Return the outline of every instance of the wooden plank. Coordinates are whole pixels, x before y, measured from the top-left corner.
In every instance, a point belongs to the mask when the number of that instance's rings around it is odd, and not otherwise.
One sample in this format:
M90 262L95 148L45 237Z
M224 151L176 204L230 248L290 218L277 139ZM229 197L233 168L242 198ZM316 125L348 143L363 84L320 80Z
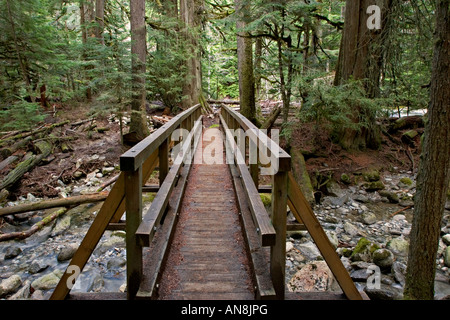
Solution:
M185 152L176 158L173 165L155 197L147 213L144 217L136 233L137 240L140 246L148 247L156 231L158 225L167 207L170 195L178 179L180 170L181 170L184 161L188 155L192 155L192 152ZM194 133L201 129L201 122L197 121L193 129L186 140L183 144L183 150L190 150Z
M234 164L230 164L229 168L232 175L235 192L238 202L238 206L241 213L240 217L243 225L245 239L249 255L249 259L252 265L254 281L256 285L256 298L262 300L275 299L275 291L268 266L269 264L269 249L261 247L259 240L259 235L257 234L252 215L250 211L247 199L244 195L244 192L237 168Z
M278 299L283 300L285 292L285 276L286 254L286 217L287 195L287 189L288 177L286 172L281 171L273 176L272 209L272 223L276 232L276 241L275 245L271 247L270 270L276 293Z
M120 158L120 165L121 171L134 171L143 164L144 161L159 147L162 142L169 138L172 133L185 119L193 114L200 106L199 104L181 113L175 117L156 131L123 154Z
M288 186L288 197L296 209L293 213L303 222L330 269L333 273L341 288L349 300L362 300L362 297L360 293L357 289L349 274L343 265L339 257L320 224L308 202L305 198L292 173L288 173L288 177L289 181Z
M249 201L249 205L256 227L261 238L261 242L262 246L271 246L275 244L276 233L261 199L257 189L239 151L236 147L233 137L229 134L227 125L221 115L219 115L222 124L226 133L226 143L228 144L227 148L233 148L230 150L235 150L234 156L236 160L236 166L239 172L244 187L244 191L246 194Z
M142 272L142 247L137 242L135 233L141 222L142 218L142 194L141 190L142 186L142 168L137 168L139 169L133 172L125 172L125 186L126 208L126 245L127 267L127 297L129 300L134 298L139 288Z

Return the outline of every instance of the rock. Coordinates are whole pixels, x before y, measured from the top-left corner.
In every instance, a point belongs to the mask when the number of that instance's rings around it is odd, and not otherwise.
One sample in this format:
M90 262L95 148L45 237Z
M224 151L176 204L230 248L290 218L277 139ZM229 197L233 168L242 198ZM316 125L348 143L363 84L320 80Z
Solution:
M371 274L370 272L367 272L367 269L357 269L359 270L355 270L350 273L350 276L353 281L362 282L368 281L367 280Z
M400 183L403 184L398 186L402 187L403 185L410 186L414 183L413 182L410 178L406 177L402 177L399 182L400 185Z
M334 248L335 249L337 248L339 244L339 240L337 236L336 232L328 230L325 231L325 232L330 242Z
M375 250L379 249L379 246L363 237L361 238L360 238L357 244L353 250L352 254L349 258L353 261L363 261L367 262L371 261L372 254Z
M71 216L69 215L65 215L59 219L58 220L52 231L50 235L50 237L55 237L62 234L70 228L71 220Z
M18 275L13 275L8 278L1 281L0 286L0 298L2 298L8 295L9 294L16 292L16 290L20 287L22 283L22 278Z
M364 290L365 292L371 300L397 300L402 299L402 292L397 289L393 288L392 286L388 286L383 284L381 284L380 288L369 288L367 286Z
M366 183L365 182L364 187L367 192L372 192L384 189L385 188L384 184L380 181L376 181L372 182Z
M110 259L107 263L107 269L109 270L118 269L125 266L126 264L126 259L122 257L117 257Z
M360 232L360 231L356 226L351 223L347 221L344 224L344 231L350 235L351 236L355 236L359 234Z
M450 246L450 234L447 234L443 236L442 239L442 240L444 243L445 244L448 246Z
M415 130L410 130L406 132L401 136L401 140L406 143L414 145L413 142L414 142L414 138L418 135L418 132Z
M369 203L370 201L370 200L367 196L359 194L355 196L354 195L353 199L358 202L363 203Z
M34 260L31 264L28 270L29 273L34 274L41 272L45 270L49 267L49 264L48 264L42 260Z
M391 269L394 276L394 279L403 286L405 285L405 278L407 266L403 263L396 261L392 264L392 268Z
M348 185L351 184L351 179L349 175L344 173L343 173L340 178L340 179L343 183Z
M80 179L84 174L83 172L79 171L75 171L73 175L74 178L76 179Z
M289 241L287 241L286 244L286 253L292 250L294 247L293 243Z
M52 272L42 276L35 280L31 283L31 287L36 290L49 290L55 288L63 274L63 271L59 270L60 269L56 269Z
M22 253L22 249L20 247L12 246L13 247L9 247L5 250L5 254L4 258L5 260L12 259L13 259Z
M8 300L24 300L29 298L31 293L31 282L28 280L26 280L23 284L22 288L15 293L15 294L8 298Z
M57 257L57 259L59 262L66 261L72 258L78 248L78 245L76 244L69 244L71 245L67 245L62 248Z
M387 198L390 203L399 203L399 198L397 194L393 192L382 190L379 191L380 196L385 197Z
M299 251L309 260L317 260L320 256L321 258L321 254L320 252L314 243L310 241L308 241L308 242L300 244L298 247Z
M401 236L400 237L394 238L391 240L386 244L386 248L390 250L396 255L403 257L405 257L408 255L409 247L409 242L406 240Z
M380 173L376 170L370 170L372 171L367 171L363 173L363 176L366 181L371 182L379 181L380 179Z
M307 264L302 268L292 277L287 286L289 291L294 292L317 291L326 291L332 284L334 278L332 273L325 261L314 261Z
M450 267L450 246L447 246L446 250L444 252L444 265L448 267Z
M363 212L363 214L361 216L363 223L367 225L371 225L377 222L377 216L372 212Z
M115 171L115 168L113 167L103 167L102 170L102 174L105 175L103 176L108 175Z
M394 261L394 255L390 250L381 248L383 249L378 249L373 252L372 257L374 263L382 269L386 269L388 268L390 269Z

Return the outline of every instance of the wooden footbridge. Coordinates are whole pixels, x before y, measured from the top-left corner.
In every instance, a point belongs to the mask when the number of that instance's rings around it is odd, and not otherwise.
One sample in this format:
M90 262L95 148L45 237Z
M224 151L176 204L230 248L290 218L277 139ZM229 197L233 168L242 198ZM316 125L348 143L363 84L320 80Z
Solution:
M202 122L202 108L198 105L183 112L120 157L121 174L81 243L50 299L56 300L73 299L198 299L224 300L321 298L317 295L293 295L287 292L285 286L286 238L288 228L300 228L309 232L342 289L342 294L333 296L345 299L362 299L361 293L356 288L291 173L291 160L288 154L243 116L224 105L218 117L218 128L206 130ZM126 293L70 293L77 276L81 272L105 230L126 230L127 286ZM143 215L142 196L143 192L157 192L147 213ZM266 210L259 195L264 192L271 193L271 214ZM259 175L263 170L271 176L271 186L259 186ZM159 170L159 185L146 185L154 170ZM293 226L287 224L287 205L299 223ZM329 299L331 295L324 293L322 298Z

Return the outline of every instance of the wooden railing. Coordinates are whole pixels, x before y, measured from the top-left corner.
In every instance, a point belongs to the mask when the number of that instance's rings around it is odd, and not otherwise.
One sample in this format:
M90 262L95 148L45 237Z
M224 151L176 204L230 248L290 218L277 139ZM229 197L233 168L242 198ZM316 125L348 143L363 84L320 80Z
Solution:
M177 181L179 173L187 156L192 154L192 147L196 137L202 128L201 121L195 121L201 119L201 106L197 105L178 115L155 132L129 150L120 157L120 167L125 176L126 222L127 281L127 294L129 299L133 299L139 290L142 274L142 246L149 246L167 207L169 196ZM146 161L153 156L158 151L159 167L159 175L160 187L149 209L143 219L142 212L142 191L143 183L142 174ZM174 163L169 171L169 147L171 136L176 129L186 129L190 132L186 140L180 142L182 145L181 154L175 155Z
M77 277L81 272L105 231L109 229L126 229L127 275L127 299L153 297L157 278L165 250L169 245L170 234L176 222L175 216L181 204L187 177L190 170L194 151L201 138L202 126L201 121L201 106L197 105L179 114L155 132L122 155L120 159L121 173L54 291L51 300L62 300L66 299ZM286 230L286 206L288 205L299 223L303 224L311 235L347 297L351 299L361 299L361 297L292 175L290 156L265 134L257 128L245 117L223 105L219 117L226 136L226 159L234 173L234 181L240 209L248 213L248 220L243 216L244 229L250 225L256 235L253 242L247 235L247 244L250 248L251 256L260 248L270 249L269 272L266 263L262 263L255 277L259 287L259 298L271 298L284 299L285 293ZM161 226L160 222L168 208L168 204L171 193L177 194L170 206L170 219L166 216L163 230L159 234L164 235L164 244L155 255L158 261L152 271L151 279L146 279L147 286L140 291L143 274L143 247L148 247ZM268 168L272 179L272 213L268 214L261 200L258 190L259 172ZM155 197L147 213L143 217L142 208L142 192L157 192ZM170 150L173 145L172 137L176 129L184 129L187 133L174 148L177 152L172 152L172 164L169 168ZM159 166L159 186L148 186L144 185L157 166ZM259 285L258 281L269 276L270 286ZM126 222L120 219L126 211Z
M220 118L226 135L227 151L227 161L233 161L238 169L248 201L255 225L260 236L260 242L262 246L270 246L270 272L277 299L284 299L285 291L286 232L286 216L288 181L288 174L291 168L291 157L283 150L277 144L242 115L225 106L222 106ZM272 211L269 218L258 191L258 185L260 169L260 163L270 166L272 179Z

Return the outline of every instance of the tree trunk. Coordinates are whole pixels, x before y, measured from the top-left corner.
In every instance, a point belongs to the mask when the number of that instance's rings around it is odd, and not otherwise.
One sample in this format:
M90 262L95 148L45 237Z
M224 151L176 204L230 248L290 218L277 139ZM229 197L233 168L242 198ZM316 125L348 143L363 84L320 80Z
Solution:
M21 52L21 48L20 50L19 45L15 27L15 24L11 7L10 0L6 0L6 4L8 12L9 21L11 25L11 29L13 36L16 53L22 75L22 77L25 83L26 87L26 89L29 95L31 100L33 103L36 101L36 97L35 97L31 86L31 82L28 71L27 65L24 60L27 58L22 57Z
M450 85L450 35L450 13L449 8L450 0L436 0L436 31L431 86L430 102L423 146L417 181L417 190L414 201L414 211L412 227L410 234L410 245L405 288L404 293L406 299L432 300L434 296L434 281L436 269L436 260L441 224L450 177L450 111L450 93L448 89Z
M235 0L235 8L238 19L236 23L237 31L237 45L238 63L239 85L240 107L240 113L250 120L252 122L256 124L255 83L253 69L253 48L252 50L253 43L252 39L248 37L248 32L243 31L250 19L250 6L248 2L244 0Z
M187 51L186 68L186 76L182 92L183 96L182 105L182 109L187 109L199 103L202 92L201 54L199 39L200 33L199 35L203 12L203 0L180 0L180 13L183 26L183 32L185 39L185 47Z
M104 29L104 16L105 4L105 0L96 0L96 8L95 15L96 23L97 25L95 30L96 34L96 38L99 40L100 44L104 45L103 31Z
M130 132L134 132L140 140L149 135L149 130L146 123L145 110L146 93L145 86L146 58L146 37L145 14L145 0L130 0L131 28L131 34L132 72L132 100L131 107L132 111L131 115Z
M346 0L345 21L334 85L340 85L351 79L362 81L368 98L373 98L378 97L380 92L379 88L382 59L381 45L383 30L383 25L391 5L392 0L382 0L381 30L372 30L368 28L367 23L370 16L366 12L367 8L374 3L370 0ZM380 135L380 131L374 124L366 129L356 130L345 128L339 132L340 139L340 143L345 149L366 148L378 149L381 143ZM354 113L352 121L358 124L360 115L368 118L370 122L375 123L375 115L359 106Z

